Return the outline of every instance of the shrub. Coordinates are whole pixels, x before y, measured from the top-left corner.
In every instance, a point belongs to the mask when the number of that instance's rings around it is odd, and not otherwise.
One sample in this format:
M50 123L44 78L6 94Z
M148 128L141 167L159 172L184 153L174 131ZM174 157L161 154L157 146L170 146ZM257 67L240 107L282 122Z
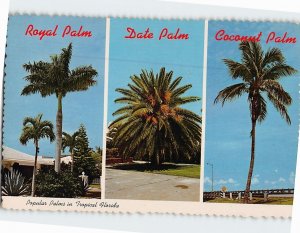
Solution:
M2 194L5 196L15 196L28 195L30 192L30 187L29 183L27 183L26 184L25 179L19 171L12 170L10 173L10 171L4 174L4 184L2 187Z
M75 156L74 161L74 176L78 176L82 174L83 171L88 177L89 181L90 184L94 178L96 178L100 177L100 171L96 164L95 160L90 156L92 155L83 155L81 156Z
M40 171L36 178L37 179L36 184L37 185L36 190L36 195L42 197L49 197L70 198L74 198L85 194L82 188L82 182L80 178L73 176L71 172L67 170L63 170L59 173L57 173L52 169L46 169Z
M81 196L84 196L87 192L89 188L89 187L88 183L84 182L81 180L80 182L80 186L81 190L80 188L81 194Z

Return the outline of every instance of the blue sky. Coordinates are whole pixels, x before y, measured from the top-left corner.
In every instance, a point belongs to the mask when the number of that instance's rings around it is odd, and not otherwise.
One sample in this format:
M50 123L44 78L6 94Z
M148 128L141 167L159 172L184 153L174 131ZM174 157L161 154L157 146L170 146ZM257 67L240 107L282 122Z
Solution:
M273 31L282 35L285 31L291 36L300 36L300 25L284 23L261 23L218 21L209 21L207 91L206 139L205 156L205 164L208 162L214 164L214 176L215 190L220 190L221 186L226 186L230 190L244 190L249 167L251 142L250 133L251 127L249 110L246 95L232 102L225 103L224 107L220 104L214 105L213 102L219 91L230 85L239 82L230 78L227 68L222 61L223 58L229 58L240 62L240 53L237 42L221 42L214 39L215 34L218 30L222 29L231 34L254 35L262 31L262 47L265 50L271 47L277 47L281 49L286 58L287 63L300 71L300 65L299 60L300 48L299 37L296 44L265 43L264 41L268 33ZM299 72L295 75L282 79L281 83L285 89L289 92L292 97L294 102L288 109L292 122L290 126L282 119L280 115L268 101L268 115L266 119L262 124L258 124L256 132L256 156L255 165L252 182L252 189L285 188L293 188L294 184L297 150L299 115L298 109L299 107ZM211 190L211 166L205 166L205 191Z
M52 121L55 126L57 106L57 101L55 96L43 98L38 94L27 96L21 96L20 94L26 83L23 79L27 74L22 66L25 63L42 60L49 61L49 56L60 53L62 48L67 47L71 41L73 44L73 54L70 66L71 69L81 65L92 65L98 72L97 85L84 92L69 93L63 100L63 131L72 133L77 129L82 122L86 128L90 143L90 147L102 146L103 110L104 78L105 31L105 20L98 18L72 17L25 16L13 16L9 17L8 34L6 66L5 88L4 127L4 145L26 153L34 154L33 142L25 146L21 145L19 141L19 137L21 133L23 118L27 116L35 116L40 113L44 113L43 118ZM56 37L45 37L41 40L36 37L29 37L24 35L28 24L33 24L36 28L43 29L53 29L55 25L59 25L58 34ZM63 28L68 25L78 30L81 25L87 30L92 31L93 36L88 38L66 37L61 39L61 35ZM50 144L49 141L41 140L40 145L40 154L50 156L55 155L55 143Z
M114 119L112 113L122 106L121 104L115 104L114 100L120 96L115 90L117 88L126 88L130 80L130 76L134 74L140 75L141 69L153 70L157 74L161 67L166 67L167 71L174 70L173 77L183 76L181 85L190 83L194 86L190 90L186 92L186 95L190 95L202 97L203 47L203 38L204 25L203 21L151 20L125 19L111 19L110 31L110 57L109 61L108 108L108 123ZM168 28L169 31L175 33L178 27L184 33L188 33L190 38L187 40L157 40L158 36L163 28ZM124 36L127 35L127 27L133 28L138 32L142 32L149 28L154 34L154 38L149 40L125 39ZM186 104L185 107L199 114L201 113L202 101L197 103Z

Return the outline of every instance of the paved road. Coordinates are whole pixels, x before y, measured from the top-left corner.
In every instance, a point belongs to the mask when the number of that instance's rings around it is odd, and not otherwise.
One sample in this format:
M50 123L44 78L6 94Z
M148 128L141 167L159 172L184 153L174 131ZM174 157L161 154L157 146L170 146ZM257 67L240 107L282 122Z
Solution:
M106 191L105 198L110 199L120 199L143 200L152 200L175 201L199 201L200 189L200 180L198 179L166 175L148 173L144 172L127 171L123 170L112 169L106 168Z

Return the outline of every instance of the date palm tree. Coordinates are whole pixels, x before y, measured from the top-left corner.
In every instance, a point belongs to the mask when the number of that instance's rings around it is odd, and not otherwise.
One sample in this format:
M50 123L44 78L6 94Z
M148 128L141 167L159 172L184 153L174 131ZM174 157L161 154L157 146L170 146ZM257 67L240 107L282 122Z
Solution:
M32 139L35 146L35 156L33 172L31 196L35 196L35 183L37 171L37 161L39 150L39 140L45 138L49 139L50 141L51 142L55 140L55 135L53 131L53 125L50 121L44 120L46 121L42 121L42 114L39 114L35 117L26 117L23 121L23 126L22 133L19 140L21 144L26 145Z
M241 80L241 82L227 87L219 92L214 103L221 102L223 107L225 102L234 100L245 94L248 96L248 101L251 120L251 156L250 163L245 191L244 202L248 204L255 158L255 147L256 125L264 121L267 115L267 99L271 102L282 117L289 124L291 124L291 120L288 114L287 108L292 102L291 96L287 93L279 82L281 78L295 74L297 71L292 67L286 64L285 58L280 49L276 48L270 48L268 51L264 52L260 44L253 42L243 42L238 46L242 54L241 62L237 62L230 59L225 59L223 60L226 65L233 80Z
M63 152L68 146L71 157L71 171L73 174L74 168L74 150L79 141L78 137L79 133L78 131L77 131L72 134L69 134L65 132L61 133L63 134L62 141L62 146Z
M63 48L61 54L51 56L51 62L46 62L42 61L24 64L23 68L30 74L23 78L29 83L23 88L21 95L28 95L38 93L43 97L54 95L56 96L58 104L56 118L56 148L55 171L60 172L60 162L62 147L62 123L63 119L62 106L62 101L66 94L70 92L85 91L90 87L95 85L96 83L95 77L97 76L97 71L91 66L81 66L71 70L70 67L70 63L72 55L72 43L70 43L67 48Z
M115 90L123 95L114 101L125 105L112 114L120 116L110 124L109 128L114 128L117 130L112 141L122 157L131 156L149 160L155 166L159 166L165 159L176 161L181 156L191 156L201 139L201 120L200 116L180 106L182 105L200 100L200 98L195 96L181 96L193 86L191 84L179 86L183 77L178 77L173 80L173 71L166 72L165 68L161 68L159 73L155 74L151 71L142 70L141 75L134 75L130 77L132 83L128 84L128 88L119 88Z

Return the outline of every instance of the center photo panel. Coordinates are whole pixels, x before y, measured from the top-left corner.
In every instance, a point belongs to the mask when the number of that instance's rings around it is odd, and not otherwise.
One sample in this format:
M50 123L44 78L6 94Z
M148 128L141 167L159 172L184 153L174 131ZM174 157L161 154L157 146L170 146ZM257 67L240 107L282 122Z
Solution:
M110 18L110 27L108 86L106 152L105 185L105 199L145 200L162 201L185 201L200 202L201 139L202 123L202 106L204 34L204 21L122 19Z

